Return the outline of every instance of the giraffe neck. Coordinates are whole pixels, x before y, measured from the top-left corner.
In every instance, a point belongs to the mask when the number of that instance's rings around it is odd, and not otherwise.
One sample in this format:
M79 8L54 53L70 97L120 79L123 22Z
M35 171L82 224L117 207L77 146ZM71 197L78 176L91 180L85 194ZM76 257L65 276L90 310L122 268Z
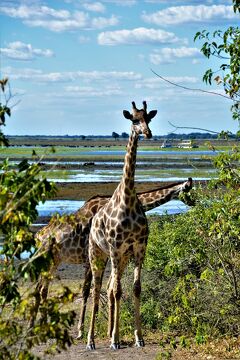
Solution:
M121 191L122 193L132 191L130 192L135 191L134 188L135 167L136 165L136 156L138 140L138 134L136 134L136 132L132 130L131 135L130 135L127 147L127 152L125 156L124 164L123 173L122 179L120 183L121 187Z
M169 187L156 190L139 194L138 193L138 198L142 204L144 211L147 211L166 203L172 199L176 198L179 194L182 188L182 182L178 184L170 185Z

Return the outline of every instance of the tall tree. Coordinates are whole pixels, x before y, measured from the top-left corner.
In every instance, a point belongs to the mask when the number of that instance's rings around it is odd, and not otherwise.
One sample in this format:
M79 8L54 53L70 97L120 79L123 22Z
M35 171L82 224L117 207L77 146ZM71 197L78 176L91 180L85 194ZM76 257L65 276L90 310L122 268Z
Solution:
M203 80L211 85L213 77L217 84L223 85L225 93L232 99L233 103L231 108L234 119L240 123L240 28L231 26L226 31L216 30L212 33L206 30L203 30L196 33L194 40L203 40L204 42L200 51L208 58L213 56L221 59L219 68L213 70L212 68L208 69L203 76ZM233 0L233 10L236 14L240 12L240 0Z

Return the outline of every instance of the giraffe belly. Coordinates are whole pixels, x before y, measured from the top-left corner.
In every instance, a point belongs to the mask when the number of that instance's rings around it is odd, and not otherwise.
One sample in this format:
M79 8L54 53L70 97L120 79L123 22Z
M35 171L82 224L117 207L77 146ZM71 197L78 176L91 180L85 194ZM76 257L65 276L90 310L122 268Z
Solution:
M64 237L59 245L60 252L61 262L71 263L78 264L84 263L88 257L88 237L84 236L74 235L76 236L64 238L66 237Z
M88 257L86 256L87 252L85 250L83 253L82 249L74 248L70 249L63 249L61 252L61 262L73 264L81 264L85 263Z

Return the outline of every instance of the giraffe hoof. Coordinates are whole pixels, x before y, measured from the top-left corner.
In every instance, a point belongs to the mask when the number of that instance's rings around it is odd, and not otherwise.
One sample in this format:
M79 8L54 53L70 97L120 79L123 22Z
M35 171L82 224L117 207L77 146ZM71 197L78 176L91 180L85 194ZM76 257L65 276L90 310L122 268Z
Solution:
M95 346L95 344L93 343L89 344L86 346L86 349L91 351L96 349Z
M110 346L111 349L116 350L120 349L120 343L112 343Z
M145 345L144 340L142 339L138 340L137 340L135 345L137 346L135 347L144 347Z

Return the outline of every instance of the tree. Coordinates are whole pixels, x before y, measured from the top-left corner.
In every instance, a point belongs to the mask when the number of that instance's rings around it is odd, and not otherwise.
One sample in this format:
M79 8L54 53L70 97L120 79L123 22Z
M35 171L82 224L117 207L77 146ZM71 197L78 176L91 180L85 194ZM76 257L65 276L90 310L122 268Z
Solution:
M115 140L119 138L119 134L115 132L112 132L112 136Z
M231 110L232 110L233 118L240 122L240 31L239 27L230 26L225 32L218 30L214 31L212 34L206 30L203 30L196 33L194 40L205 40L200 51L208 58L213 56L218 58L224 62L219 66L219 69L212 70L211 68L206 71L202 79L207 83L211 84L213 76L215 76L214 80L220 85L222 85L226 94L232 99L233 103ZM233 0L233 9L235 13L240 13L240 7L239 0ZM224 73L223 77L219 76L219 72Z
M122 138L127 139L129 136L129 134L125 132L124 131L121 135Z
M37 162L30 165L27 160L21 161L16 169L9 168L8 159L0 165L0 232L2 239L2 246L0 250L0 353L1 359L40 359L32 353L32 348L51 339L51 344L47 347L47 351L62 350L72 343L72 338L69 334L68 330L74 319L74 311L63 311L64 304L73 299L73 293L66 287L56 295L51 297L41 303L38 312L35 305L39 298L39 294L37 286L39 278L47 275L52 259L51 255L55 247L54 242L49 242L47 249L38 247L29 226L37 217L36 205L41 201L43 202L55 193L55 185L47 181L40 173L41 168ZM1 125L5 125L6 115L11 116L10 108L6 103L1 105ZM1 90L5 95L8 80L1 81ZM1 139L6 146L10 144L1 131ZM27 251L27 260L24 256Z

